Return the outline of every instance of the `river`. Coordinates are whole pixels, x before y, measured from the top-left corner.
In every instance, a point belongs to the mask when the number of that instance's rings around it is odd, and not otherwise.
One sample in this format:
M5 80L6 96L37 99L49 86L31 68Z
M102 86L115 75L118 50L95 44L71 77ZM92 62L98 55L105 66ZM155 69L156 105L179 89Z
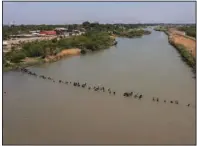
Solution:
M54 83L17 72L8 72L3 74L3 90L7 92L3 97L3 144L195 144L195 108L193 107L195 103L195 80L190 68L182 61L177 51L168 42L167 36L162 32L153 31L152 34L135 39L117 38L118 44L108 49L98 52L81 56L69 57L54 63L31 67L29 69L39 74L50 76L57 80L61 79L64 80L84 82L94 85L100 84L111 89L116 91L116 96L101 92L97 92L58 83ZM131 91L138 92L143 94L143 99L123 98L122 94L127 91ZM179 100L179 105L168 103L164 103L163 100ZM160 98L159 104L152 101L152 96ZM191 107L185 106L191 102Z

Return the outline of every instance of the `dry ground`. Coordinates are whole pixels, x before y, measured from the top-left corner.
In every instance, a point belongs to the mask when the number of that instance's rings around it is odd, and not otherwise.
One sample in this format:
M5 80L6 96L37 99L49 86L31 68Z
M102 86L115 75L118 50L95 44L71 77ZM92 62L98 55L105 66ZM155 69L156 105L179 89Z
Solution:
M174 42L176 44L180 44L184 46L185 46L186 50L187 48L190 53L191 51L191 53L195 58L196 54L196 40L194 38L186 36L183 32L175 30L176 29L170 29L169 32L170 32L170 36Z

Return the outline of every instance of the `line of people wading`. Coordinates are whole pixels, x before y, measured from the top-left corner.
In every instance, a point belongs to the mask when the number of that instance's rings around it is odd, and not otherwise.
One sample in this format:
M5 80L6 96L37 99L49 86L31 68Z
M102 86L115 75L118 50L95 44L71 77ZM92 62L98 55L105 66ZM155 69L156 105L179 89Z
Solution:
M110 93L108 94L116 95L116 92L111 90L110 88L106 89L105 87L101 86L102 87L98 86L94 86L92 87L87 85L87 83L81 84L79 82L75 82L59 80L58 82L62 84L68 84L66 85L70 84L76 87L88 88L86 89L90 90L106 92ZM36 77L39 77L46 80L49 80L55 83L56 82L53 78L42 75L39 75L25 68L20 68L22 69L17 69L20 71L24 73L26 73L30 75L32 75ZM141 100L143 97L143 95L138 93L134 95L134 92L126 92L122 94L125 98L128 97L135 97L133 98L137 99ZM159 98L154 97L153 96L152 101L156 102L160 102ZM169 103L174 104L179 104L178 100L173 101L172 99ZM167 100L162 100L164 101L160 101L166 103L167 103ZM188 106L192 106L189 104L185 105Z

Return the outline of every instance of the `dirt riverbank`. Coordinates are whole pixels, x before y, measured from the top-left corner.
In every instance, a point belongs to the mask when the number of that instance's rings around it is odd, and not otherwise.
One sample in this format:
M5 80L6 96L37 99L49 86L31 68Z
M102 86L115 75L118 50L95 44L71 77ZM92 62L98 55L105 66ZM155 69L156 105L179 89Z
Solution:
M192 70L195 74L196 70L196 43L195 39L190 37L186 36L184 32L177 31L176 29L168 29L166 32L167 36L168 34L169 43L176 48L179 53L180 53L182 60L188 64L192 69Z
M75 48L71 48L73 49L67 49L63 50L59 53L57 55L49 56L48 56L44 58L44 62L52 62L62 59L63 57L70 56L79 55L81 53L81 49Z
M168 32L170 41L171 41L176 44L183 45L192 55L192 56L196 58L196 40L193 38L187 36L182 32L178 31L175 29L169 29Z

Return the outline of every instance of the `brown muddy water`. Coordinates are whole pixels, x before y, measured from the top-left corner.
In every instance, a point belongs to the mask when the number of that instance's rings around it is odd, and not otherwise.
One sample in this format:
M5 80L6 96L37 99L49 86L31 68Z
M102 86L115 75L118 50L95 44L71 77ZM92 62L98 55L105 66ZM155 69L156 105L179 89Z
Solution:
M94 85L100 84L111 89L116 91L116 96L101 92L89 91L86 89L55 83L16 72L3 73L3 90L7 92L3 97L3 144L195 144L195 138L195 102L195 80L190 68L181 60L180 56L174 48L168 44L167 36L163 33L153 31L151 35L144 36L143 38L134 39L118 38L118 45L109 49L88 55L71 57L57 62L29 68L39 74L50 76L57 80L61 79L64 80L84 82ZM141 92L144 96L141 101L133 98L123 98L122 94L127 91ZM179 100L179 105L165 103L161 100ZM152 101L152 96L160 98L159 104ZM193 104L190 108L185 105L189 103Z

